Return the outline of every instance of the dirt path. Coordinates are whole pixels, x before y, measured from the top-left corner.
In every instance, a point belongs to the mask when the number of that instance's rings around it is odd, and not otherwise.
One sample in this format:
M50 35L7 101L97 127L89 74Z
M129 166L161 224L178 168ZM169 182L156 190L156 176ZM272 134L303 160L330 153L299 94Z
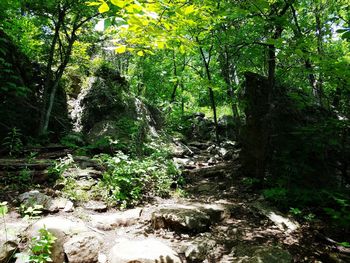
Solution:
M19 214L14 210L6 217L7 229L17 229L12 239L18 242L20 250L25 251L25 243L21 243L35 225L44 220L48 224L57 220L70 220L65 222L73 222L78 225L82 225L102 241L99 250L99 262L106 262L114 247L134 240L145 241L156 240L172 249L183 262L264 262L268 263L299 262L347 262L346 255L342 257L334 252L334 246L329 245L318 239L317 228L306 225L301 225L268 207L262 198L250 191L238 176L239 162L236 155L239 151L233 143L232 149L223 150L208 143L193 142L189 147L192 156L184 156L173 159L182 167L187 183L184 189L186 197L173 197L166 199L156 198L151 202L137 208L125 211L107 210L99 203L93 203L94 209L82 205L67 210L67 200L62 201L61 207L53 213L47 214L44 219L36 220L29 223L20 218ZM224 161L225 155L230 150L231 161ZM86 164L84 169L97 169ZM112 259L108 259L112 262L125 262ZM46 189L46 193L56 191L51 189ZM68 262L80 262L72 260Z

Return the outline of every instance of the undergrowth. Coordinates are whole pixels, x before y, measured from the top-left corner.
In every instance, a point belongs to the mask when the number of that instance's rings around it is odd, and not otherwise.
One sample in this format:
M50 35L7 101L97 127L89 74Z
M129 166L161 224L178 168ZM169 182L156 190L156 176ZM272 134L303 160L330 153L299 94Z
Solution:
M135 205L142 201L144 198L156 196L166 197L170 195L171 189L171 185L176 184L180 181L180 173L172 161L168 157L166 153L161 151L158 151L146 157L140 158L133 158L121 152L119 152L112 156L103 153L95 158L107 168L99 185L106 190L104 197L108 202L122 207L126 207Z

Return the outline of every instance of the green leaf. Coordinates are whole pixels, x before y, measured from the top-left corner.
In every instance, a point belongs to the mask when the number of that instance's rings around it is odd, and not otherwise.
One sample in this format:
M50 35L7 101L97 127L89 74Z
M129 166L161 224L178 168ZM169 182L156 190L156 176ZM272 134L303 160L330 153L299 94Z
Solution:
M181 54L185 54L186 53L186 49L184 45L181 45L179 48L179 50Z
M122 54L126 52L126 46L124 45L120 46L118 46L115 50L116 53L118 54Z
M108 5L105 1L101 0L103 1L101 1L102 3L98 10L99 10L100 13L104 13L109 11L110 9Z
M7 202L4 202L0 203L0 215L5 216L8 212Z
M128 1L122 0L111 0L111 3L114 5L119 7L120 8L124 8L128 3Z
M191 6L188 6L185 8L184 13L186 15L188 15L194 12L195 8L194 5L189 5Z
M337 244L341 245L339 246L348 247L349 248L350 247L350 243L348 242L342 242Z
M143 55L144 57L144 52L143 51L139 51L138 50L137 55L142 57Z
M101 2L86 2L84 3L88 6L97 6L101 5Z

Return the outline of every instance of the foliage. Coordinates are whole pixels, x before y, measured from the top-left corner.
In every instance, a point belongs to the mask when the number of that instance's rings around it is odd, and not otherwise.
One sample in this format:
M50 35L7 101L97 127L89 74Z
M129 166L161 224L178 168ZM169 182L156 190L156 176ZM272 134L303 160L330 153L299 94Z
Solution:
M1 202L0 205L0 214L3 218L8 212L8 209L7 202Z
M108 196L109 200L123 207L137 204L139 202L146 196L158 195L163 197L169 195L170 191L170 185L179 178L179 172L173 163L167 159L159 151L149 156L142 159L131 159L131 157L120 152L113 156L105 155L100 155L97 159L107 167L107 171L104 173L102 181L103 186L107 188L111 194Z
M324 207L324 210L327 215L330 216L334 223L349 230L350 228L350 207L349 198L347 198L347 196L331 194L330 196L332 199L334 205L331 207Z
M20 130L15 127L14 127L3 140L3 142L2 144L5 148L10 156L17 156L22 152L23 148L22 135Z
M22 204L19 209L19 211L24 220L29 220L36 219L40 218L40 214L41 215L43 211L42 212L43 206L41 205L33 204L33 206L30 206Z
M71 149L78 149L82 147L85 143L83 137L84 136L80 133L70 133L64 136L60 139L60 143L64 146L65 146Z
M64 183L64 188L62 189L62 193L63 197L70 198L68 199L77 202L85 202L91 199L88 192L81 189L80 189L78 181L71 177L67 177L59 180L63 185Z
M53 165L48 168L48 173L51 179L56 179L61 176L66 169L73 165L74 165L74 160L72 156L73 155L68 154L66 157L62 158L61 158L57 161L55 161Z
M7 215L8 211L8 207L7 202L0 202L0 216L2 217L4 226L5 234L5 242L7 242L7 232L6 221L5 216Z
M29 262L34 263L43 263L52 262L51 253L52 255L51 249L55 242L57 238L50 232L45 228L43 228L39 230L39 236L35 237L33 237L32 242L30 247L31 253L31 254L29 258Z
M106 100L117 101L127 108L132 98L139 98L162 110L165 117L165 129L167 133L181 137L192 132L192 114L198 111L204 112L209 119L232 113L237 125L237 134L242 134L240 127L251 120L242 111L249 106L243 99L245 72L253 72L265 76L269 84L268 114L262 118L267 132L266 170L262 171L264 178L247 178L242 182L247 186L262 186L264 197L279 206L297 216L311 219L325 215L344 228L347 224L349 208L348 199L350 144L350 81L349 0L321 1L302 0L298 1L268 0L249 1L227 0L122 1L50 0L2 0L0 5L0 104L4 113L0 117L0 124L4 131L10 130L3 143L10 156L19 156L28 136L40 122L40 131L45 135L55 128L50 112L57 101L56 91L67 92L69 98L76 98L86 80L93 75L103 85L116 77L116 69L129 83L114 86L113 91L106 96ZM146 123L142 120L135 120L125 115L107 119L113 121L115 134L97 139L90 145L86 145L82 134L68 133L59 141L77 154L93 154L106 152L111 155L100 155L99 160L108 168L100 185L103 197L123 205L131 205L142 200L148 187L150 194L168 195L170 183L178 180L178 173L164 152L158 151L163 145L151 141L146 135ZM48 169L54 177L61 175L72 162L61 160ZM74 195L75 181L70 178L67 182L67 194L76 200L84 200L86 196ZM18 177L10 178L19 185L30 179L29 169L23 169ZM14 127L29 116L33 114L34 124L25 122L20 130ZM27 69L36 70L42 74L26 74ZM15 105L16 109L8 111L8 105ZM98 111L102 105L91 103ZM59 112L68 106L57 106ZM20 55L12 55L18 50Z

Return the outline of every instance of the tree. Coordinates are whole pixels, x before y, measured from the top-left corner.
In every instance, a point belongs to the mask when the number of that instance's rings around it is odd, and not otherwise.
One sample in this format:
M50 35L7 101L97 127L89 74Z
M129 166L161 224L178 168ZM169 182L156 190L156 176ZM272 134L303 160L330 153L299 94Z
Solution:
M98 14L93 9L86 6L85 1L79 0L61 0L57 1L55 0L45 1L41 0L31 1L23 1L24 8L27 12L27 16L35 16L41 19L42 23L41 27L45 30L44 36L45 40L49 42L48 48L45 54L45 77L42 98L41 116L40 121L39 134L46 134L48 130L49 124L57 90L64 72L69 62L72 52L74 44L79 37L86 30L82 27L86 25Z

